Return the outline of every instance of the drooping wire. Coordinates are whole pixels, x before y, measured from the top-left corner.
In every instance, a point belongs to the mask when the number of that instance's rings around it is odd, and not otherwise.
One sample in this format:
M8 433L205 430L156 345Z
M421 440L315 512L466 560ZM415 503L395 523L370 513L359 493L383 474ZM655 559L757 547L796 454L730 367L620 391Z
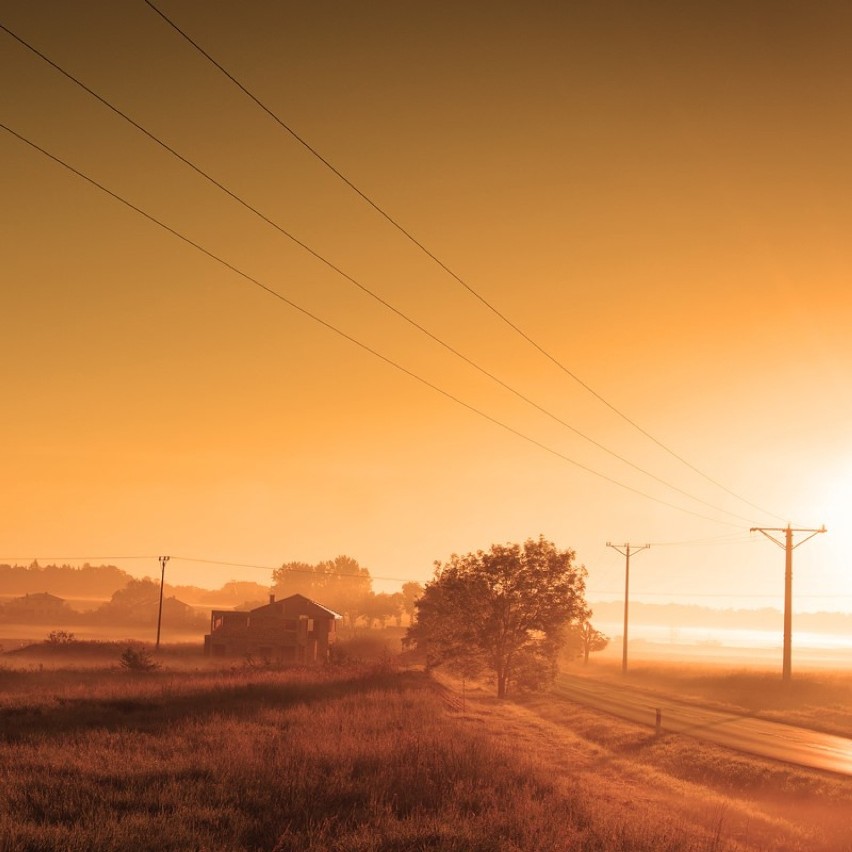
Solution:
M140 215L259 289L383 362L462 407L519 438L584 471L625 490L672 509L723 525L734 526L738 525L702 514L646 493L577 461L496 418L422 377L288 298L260 280L245 272L113 191L5 124L0 122L0 127L22 142Z
M443 261L411 232L359 187L261 100L196 41L150 0L142 0L178 34L201 54L298 143L317 159L386 221L511 329L581 387L633 428L682 464L716 487L753 509L782 521L783 517L756 504L735 492L690 462L640 425L583 380L554 355L547 350Z
M357 579L362 575L358 575L335 571L326 571L318 572L314 570L291 568L288 563L275 567L243 563L239 563L192 557L180 556L175 556L171 558L187 562L225 567L244 568L254 570L262 570L275 571L283 569L289 574L304 574L319 577L330 576ZM373 580L397 582L416 582L408 578L381 576L375 576L369 573L369 579Z
M5 562L7 561L16 563L30 560L30 563L44 561L44 562L53 561L54 563L60 560L70 562L94 560L157 560L158 556L149 555L115 556L108 556L98 555L96 556L23 556L12 557L6 556L0 556L0 561Z
M164 141L13 31L0 22L0 28L22 45L95 99L178 160L302 249L314 258L446 350L524 402L594 446L632 468L675 492L722 514L750 523L752 519L723 508L690 493L638 465L594 439L516 389L436 335L314 249L219 181Z

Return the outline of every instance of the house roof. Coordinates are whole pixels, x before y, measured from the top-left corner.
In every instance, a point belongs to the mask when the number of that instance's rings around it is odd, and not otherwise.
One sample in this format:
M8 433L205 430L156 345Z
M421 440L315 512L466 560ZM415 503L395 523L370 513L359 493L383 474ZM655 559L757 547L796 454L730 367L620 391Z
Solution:
M59 603L64 604L65 600L50 593L46 592L41 592L39 593L28 593L22 596L12 599L15 601L24 602Z
M337 620L342 619L342 615L302 595L297 593L254 609L249 612L254 613L258 613L265 610L279 609L282 610L289 608L287 605L300 604L316 610L315 615L317 617L331 618Z

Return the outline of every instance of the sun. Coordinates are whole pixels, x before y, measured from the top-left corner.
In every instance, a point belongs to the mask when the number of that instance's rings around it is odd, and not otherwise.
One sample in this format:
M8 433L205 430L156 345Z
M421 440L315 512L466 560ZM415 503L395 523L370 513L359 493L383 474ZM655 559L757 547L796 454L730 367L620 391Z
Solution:
M835 609L852 612L852 572L848 566L848 555L852 542L852 453L814 477L811 488L807 489L807 518L814 522L814 526L824 525L827 532L820 539L819 547L810 554L814 569L818 571L820 590L832 602L831 609ZM797 560L807 558L804 550L795 556Z

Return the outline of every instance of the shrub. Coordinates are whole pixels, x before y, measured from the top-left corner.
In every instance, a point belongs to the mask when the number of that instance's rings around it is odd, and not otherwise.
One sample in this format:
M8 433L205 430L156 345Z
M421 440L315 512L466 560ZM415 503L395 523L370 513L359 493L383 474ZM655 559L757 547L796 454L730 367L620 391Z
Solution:
M149 672L157 669L161 666L151 657L151 653L143 648L138 647L128 646L121 655L120 660L121 666L127 670L139 672Z
M54 630L48 634L46 642L52 645L63 645L70 644L76 641L75 634L62 630Z

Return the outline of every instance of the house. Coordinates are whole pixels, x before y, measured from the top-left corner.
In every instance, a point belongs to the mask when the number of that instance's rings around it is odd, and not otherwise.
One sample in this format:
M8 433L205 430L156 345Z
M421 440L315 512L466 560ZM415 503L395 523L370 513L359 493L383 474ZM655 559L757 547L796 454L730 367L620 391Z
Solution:
M278 601L271 594L269 603L246 612L213 610L211 616L210 633L205 636L204 654L217 657L251 656L288 663L318 664L328 661L330 648L336 637L336 622L343 616L299 594L295 594Z
M17 621L32 623L42 623L65 622L73 619L75 615L65 600L45 592L28 594L8 601L2 608L3 620L8 622Z

